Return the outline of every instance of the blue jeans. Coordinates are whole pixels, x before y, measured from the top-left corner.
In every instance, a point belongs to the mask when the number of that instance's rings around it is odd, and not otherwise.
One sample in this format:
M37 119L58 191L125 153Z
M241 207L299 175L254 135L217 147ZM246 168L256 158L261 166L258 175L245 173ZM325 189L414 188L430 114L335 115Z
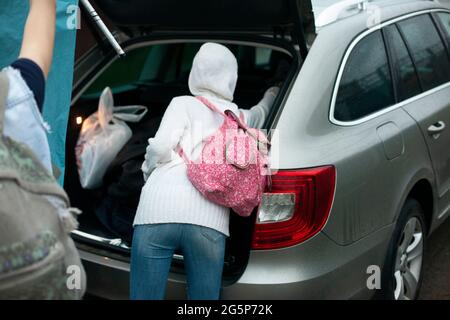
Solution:
M178 249L182 251L187 277L187 289L188 299L197 300L219 300L222 278L226 236L218 231L209 228L196 225L174 223L165 224L140 225L135 227L132 244L130 282L130 299L135 300L164 300L167 280L174 251Z

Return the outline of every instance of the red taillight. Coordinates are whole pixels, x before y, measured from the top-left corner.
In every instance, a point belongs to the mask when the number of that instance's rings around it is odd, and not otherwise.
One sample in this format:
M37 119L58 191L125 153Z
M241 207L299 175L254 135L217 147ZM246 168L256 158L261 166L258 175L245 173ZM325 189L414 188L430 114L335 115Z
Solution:
M310 238L319 232L324 226L329 216L333 200L335 185L335 168L331 166L312 168L313 169L281 171L272 176L272 189L263 194L263 199L259 208L252 243L252 249L276 249L296 245Z

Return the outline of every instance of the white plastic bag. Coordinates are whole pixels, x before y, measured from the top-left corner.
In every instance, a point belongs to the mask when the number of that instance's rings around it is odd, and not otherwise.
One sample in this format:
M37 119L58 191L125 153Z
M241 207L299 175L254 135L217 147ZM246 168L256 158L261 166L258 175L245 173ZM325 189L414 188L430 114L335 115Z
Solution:
M133 122L138 122L144 117L148 110L143 106L136 106L114 107L113 94L108 86L103 92L100 98L98 111L87 118L83 123L76 147L76 157L81 186L86 189L93 189L101 186L104 175L107 169L119 152L132 136L132 131L124 121Z

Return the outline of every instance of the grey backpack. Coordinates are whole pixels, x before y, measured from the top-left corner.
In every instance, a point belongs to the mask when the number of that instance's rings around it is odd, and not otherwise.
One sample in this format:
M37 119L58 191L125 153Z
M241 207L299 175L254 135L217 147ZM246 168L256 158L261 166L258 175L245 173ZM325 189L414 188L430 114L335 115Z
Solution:
M28 147L3 136L3 123L7 93L9 85L7 76L4 72L0 72L0 299L80 299L84 293L86 280L85 273L73 241L70 237L70 231L59 216L57 209L49 200L60 203L70 211L68 198L65 192L51 175L43 167Z

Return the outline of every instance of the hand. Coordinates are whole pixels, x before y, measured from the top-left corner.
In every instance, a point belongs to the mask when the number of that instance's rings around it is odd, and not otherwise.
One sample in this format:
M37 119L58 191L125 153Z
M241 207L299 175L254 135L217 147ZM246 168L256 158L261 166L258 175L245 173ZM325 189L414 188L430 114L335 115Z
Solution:
M276 86L274 86L270 87L270 88L266 90L265 95L270 95L274 98L276 98L280 90L280 87Z
M288 75L290 68L290 63L285 60L281 60L278 64L275 73L274 77L270 80L269 85L281 87L283 83L286 79Z
M144 161L141 167L141 171L143 172L144 181L146 182L148 179L148 178L151 174L154 168L153 169L149 168L149 167L146 161Z

